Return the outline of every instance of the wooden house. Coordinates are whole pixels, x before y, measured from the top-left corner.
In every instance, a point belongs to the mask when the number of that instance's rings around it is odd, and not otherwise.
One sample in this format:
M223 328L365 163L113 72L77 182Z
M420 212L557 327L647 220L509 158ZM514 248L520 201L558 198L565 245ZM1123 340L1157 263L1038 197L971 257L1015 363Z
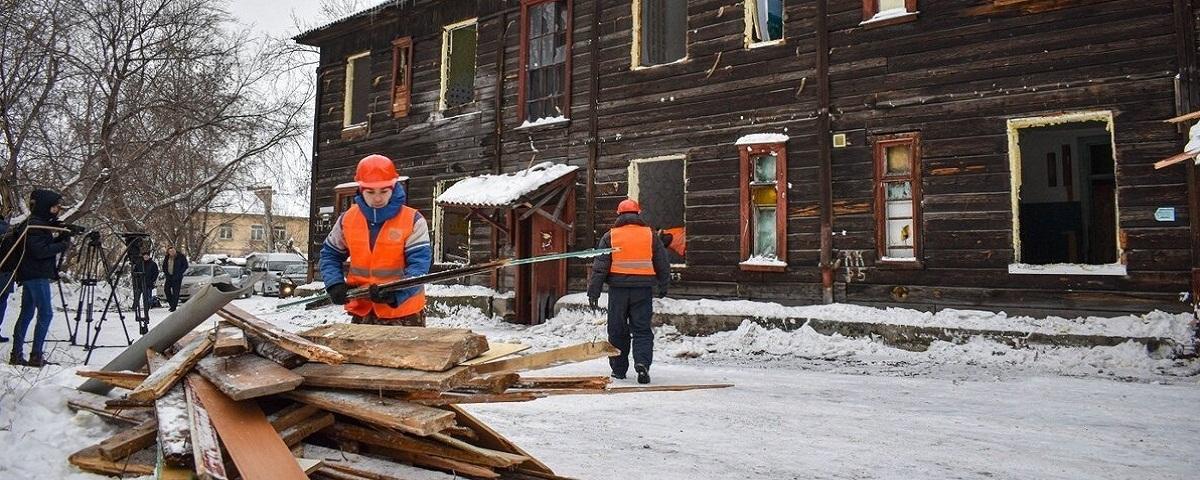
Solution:
M1153 169L1154 161L1180 150L1182 131L1160 120L1200 107L1196 68L1196 8L1190 0L627 0L392 0L297 36L297 42L321 48L313 162L313 213L335 205L335 186L351 179L356 161L371 152L390 156L408 180L410 203L431 218L438 263L477 261L526 251L548 234L565 237L554 249L592 247L615 218L615 206L628 195L640 200L651 224L683 235L686 252L675 259L673 296L757 299L793 304L841 302L929 309L968 308L1027 313L1103 313L1190 309L1200 278L1200 238L1194 215L1198 185L1190 162L1179 172ZM558 201L541 190L517 203L485 209L435 204L435 197L463 178L516 173L546 161L574 166L571 219L520 226L534 200ZM531 284L529 273L473 280L517 290L528 307L519 320L537 323L545 314L548 284L583 290L589 263L578 260ZM311 235L314 254L329 222L316 222Z

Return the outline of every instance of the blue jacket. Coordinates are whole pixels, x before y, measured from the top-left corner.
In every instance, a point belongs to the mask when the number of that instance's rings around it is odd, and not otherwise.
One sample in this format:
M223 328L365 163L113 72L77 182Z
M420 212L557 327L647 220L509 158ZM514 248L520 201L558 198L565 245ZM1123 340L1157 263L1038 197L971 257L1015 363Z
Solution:
M326 287L346 282L342 264L350 257L343 230L343 217L339 217L323 245L321 252L319 265ZM418 211L415 216L412 230L405 247L405 279L427 274L431 268L432 254L427 222ZM380 208L373 208L367 205L361 194L355 196L354 201L367 219L370 244L372 248L384 223L398 215L407 198L403 186L397 183L387 205ZM417 286L395 292L395 304L402 303L420 291L422 287Z

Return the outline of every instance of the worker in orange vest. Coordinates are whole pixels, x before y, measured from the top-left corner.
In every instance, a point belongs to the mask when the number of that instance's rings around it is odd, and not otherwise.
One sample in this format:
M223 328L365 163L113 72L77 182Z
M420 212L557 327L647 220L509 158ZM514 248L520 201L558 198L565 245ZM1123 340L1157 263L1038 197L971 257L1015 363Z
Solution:
M416 209L406 206L406 195L393 162L385 156L376 154L365 157L358 163L355 176L359 191L349 209L340 216L325 241L321 253L320 266L327 293L332 302L341 305L353 316L352 323L412 326L425 326L425 298L423 286L416 286L394 292L380 292L376 286L391 281L423 275L429 272L432 257L427 222ZM350 288L371 286L370 298L347 299L347 292ZM349 258L348 270L343 272L343 264Z
M613 378L626 379L631 349L638 383L650 383L649 369L653 358L653 333L651 327L653 311L653 288L657 285L659 298L665 297L670 280L670 267L668 254L659 236L642 220L638 203L631 199L624 199L617 207L618 216L611 230L603 236L597 247L618 249L612 253L599 256L594 260L588 291L589 304L596 309L603 284L608 282L608 326L609 342L620 350L620 355L609 357Z

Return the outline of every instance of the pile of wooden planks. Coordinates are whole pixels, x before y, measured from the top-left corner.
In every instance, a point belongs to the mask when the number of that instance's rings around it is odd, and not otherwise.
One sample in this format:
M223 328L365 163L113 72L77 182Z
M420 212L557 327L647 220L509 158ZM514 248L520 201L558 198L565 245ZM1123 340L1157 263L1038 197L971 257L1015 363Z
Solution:
M86 410L128 427L104 441L73 454L68 461L83 470L110 475L140 476L157 472L158 478L387 480L403 478L414 469L437 470L468 478L560 478L552 470L460 408L459 404L528 401L552 395L619 393L725 387L729 385L701 385L610 388L608 377L537 377L522 372L612 355L617 351L606 342L587 343L518 356L527 347L517 344L493 344L469 330L344 324L327 325L296 335L228 305L218 313L222 320L216 328L182 337L169 352L147 351L147 371L79 371L79 375L101 381L126 391L119 399L72 390L67 405L77 410Z

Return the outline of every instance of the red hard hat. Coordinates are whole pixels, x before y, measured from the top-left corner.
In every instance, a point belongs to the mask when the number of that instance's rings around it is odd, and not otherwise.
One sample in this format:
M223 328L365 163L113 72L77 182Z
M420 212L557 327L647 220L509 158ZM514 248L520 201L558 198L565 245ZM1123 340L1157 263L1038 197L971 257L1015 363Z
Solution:
M393 187L399 176L395 166L392 160L385 156L377 154L366 156L358 163L355 176L355 180L360 188L376 188Z
M640 213L640 208L639 204L635 201L631 199L625 199L619 203L617 210L617 214L632 213Z

